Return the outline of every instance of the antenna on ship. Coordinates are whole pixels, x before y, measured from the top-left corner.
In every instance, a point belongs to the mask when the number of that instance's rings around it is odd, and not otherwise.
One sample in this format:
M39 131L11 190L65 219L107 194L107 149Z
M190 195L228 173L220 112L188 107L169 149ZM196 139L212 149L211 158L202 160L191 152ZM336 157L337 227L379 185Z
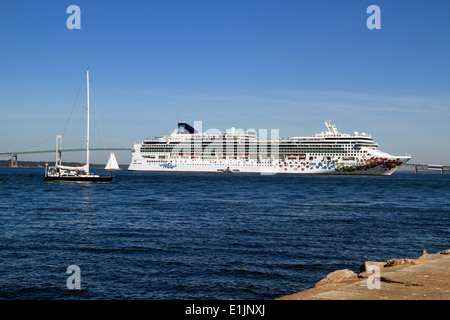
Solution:
M338 131L335 125L331 124L331 120L327 120L329 121L325 121L325 124L329 132L334 134L335 135L339 134L338 133Z

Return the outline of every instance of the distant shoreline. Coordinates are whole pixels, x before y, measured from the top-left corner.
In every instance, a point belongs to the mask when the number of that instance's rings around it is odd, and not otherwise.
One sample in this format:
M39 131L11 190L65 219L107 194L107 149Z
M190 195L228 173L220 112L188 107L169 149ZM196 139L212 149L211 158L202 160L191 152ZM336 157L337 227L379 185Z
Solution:
M18 164L17 168L45 168L46 164L50 165L54 165L54 162L40 161L18 161ZM0 167L11 167L11 161L9 160L0 160ZM105 166L105 164L90 164L91 169L103 169ZM85 163L71 162L65 162L64 165L71 166L83 166L84 164ZM125 164L119 164L120 169L121 168L125 168L129 165Z

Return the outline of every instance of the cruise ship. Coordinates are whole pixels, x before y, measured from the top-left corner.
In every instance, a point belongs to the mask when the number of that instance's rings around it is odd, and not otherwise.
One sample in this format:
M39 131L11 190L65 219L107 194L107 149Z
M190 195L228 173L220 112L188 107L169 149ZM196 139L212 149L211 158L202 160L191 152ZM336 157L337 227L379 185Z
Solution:
M127 170L134 171L190 172L279 174L328 174L351 175L390 175L409 160L410 156L394 156L378 150L378 146L369 134L356 132L352 134L340 133L331 121L324 122L327 130L314 135L283 138L277 136L278 130L271 130L271 136L267 138L267 130L259 130L259 138L255 129L245 131L232 128L222 132L218 130L197 131L195 128L182 120L170 135L156 138L149 138L133 144L131 162Z

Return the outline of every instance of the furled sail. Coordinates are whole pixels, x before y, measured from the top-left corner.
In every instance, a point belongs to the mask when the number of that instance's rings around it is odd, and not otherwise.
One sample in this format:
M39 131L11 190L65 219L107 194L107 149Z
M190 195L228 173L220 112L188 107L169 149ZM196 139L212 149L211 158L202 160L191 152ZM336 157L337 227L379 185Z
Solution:
M55 165L56 168L67 170L80 171L88 172L88 167L87 165L81 166L71 166Z

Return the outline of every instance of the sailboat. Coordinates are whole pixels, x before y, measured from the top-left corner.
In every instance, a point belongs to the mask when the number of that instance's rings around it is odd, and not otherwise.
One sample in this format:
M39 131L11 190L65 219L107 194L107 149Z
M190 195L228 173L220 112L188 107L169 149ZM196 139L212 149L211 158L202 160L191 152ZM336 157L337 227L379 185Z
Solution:
M120 168L117 161L115 156L114 153L110 153L110 157L104 169L105 170L113 171L114 170L120 170Z
M112 181L113 175L105 176L97 175L90 172L90 167L89 138L89 124L90 120L89 111L89 70L86 70L87 82L87 123L86 156L86 165L77 167L66 166L62 166L60 156L58 160L58 139L57 142L57 148L56 152L57 156L56 158L55 165L50 167L46 165L45 171L45 175L44 180L49 181L63 181L86 182L108 182Z

